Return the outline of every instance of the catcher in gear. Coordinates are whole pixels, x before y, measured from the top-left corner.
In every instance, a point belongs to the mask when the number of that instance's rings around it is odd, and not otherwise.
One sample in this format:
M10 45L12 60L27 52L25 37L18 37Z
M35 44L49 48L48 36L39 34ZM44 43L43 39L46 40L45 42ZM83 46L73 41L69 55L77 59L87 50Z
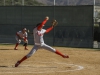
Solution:
M25 48L23 49L28 50L27 47L28 42L27 38L28 34L27 35L27 30L28 29L24 28L20 31L16 32L16 37L15 37L17 42L15 46L14 50L19 50L17 48L18 46L21 42L22 40L24 43L23 47L24 45Z
M33 30L34 42L34 46L28 54L24 56L21 60L17 61L17 64L16 62L15 67L18 67L19 63L20 64L25 60L33 55L37 50L42 48L46 50L50 51L59 55L63 57L64 58L69 58L69 56L67 55L62 54L62 53L48 45L44 43L43 35L46 33L50 32L54 27L55 26L57 25L57 21L55 20L54 19L51 25L48 29L44 30L46 29L43 29L43 27L45 24L49 19L48 15L42 22L43 23L38 23L34 29Z

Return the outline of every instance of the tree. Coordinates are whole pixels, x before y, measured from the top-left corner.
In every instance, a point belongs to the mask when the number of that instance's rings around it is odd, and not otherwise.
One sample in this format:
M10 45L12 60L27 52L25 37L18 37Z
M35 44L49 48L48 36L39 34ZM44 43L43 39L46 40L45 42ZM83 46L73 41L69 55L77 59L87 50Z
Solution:
M8 6L13 6L11 5L16 6L22 6L22 1L24 1L24 5L27 6L44 6L44 4L39 2L35 0L0 0L0 6L5 6L3 5Z
M28 0L25 2L25 6L44 6L44 4L39 2L35 0Z

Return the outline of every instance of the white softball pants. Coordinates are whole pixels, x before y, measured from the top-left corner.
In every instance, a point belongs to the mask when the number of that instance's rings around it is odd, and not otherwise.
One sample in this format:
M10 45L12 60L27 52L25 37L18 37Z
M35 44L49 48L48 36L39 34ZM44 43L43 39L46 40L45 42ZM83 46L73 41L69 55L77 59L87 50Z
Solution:
M28 43L28 39L27 41L23 41L25 40L18 38L20 37L15 36L15 38L17 42L17 43L21 43L22 40L24 43Z
M34 45L34 46L31 50L26 56L29 57L33 55L31 54L34 54L38 49L42 48L48 50L52 52L56 52L56 50L50 46L45 44L42 44L42 46L40 45Z

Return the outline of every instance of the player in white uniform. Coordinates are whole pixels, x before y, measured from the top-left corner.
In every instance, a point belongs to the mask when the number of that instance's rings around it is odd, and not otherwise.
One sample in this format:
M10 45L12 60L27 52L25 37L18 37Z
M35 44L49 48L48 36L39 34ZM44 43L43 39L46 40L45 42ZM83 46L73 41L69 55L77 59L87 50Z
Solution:
M48 19L49 21L49 17L46 17L42 23L37 24L37 26L33 29L34 41L34 46L29 53L20 60L16 62L18 63L15 64L15 68L16 67L22 62L31 56L33 55L31 54L34 54L38 49L42 48L53 52L63 57L64 58L69 58L69 56L63 54L57 50L48 45L44 43L43 37L44 33L47 33L53 29L53 26L52 26L46 30L44 29L42 29L44 25L47 21Z
M15 46L14 50L18 50L17 47L21 42L22 40L24 43L24 45L22 45L26 47L23 49L28 50L27 47L28 42L27 37L28 37L27 30L28 29L24 28L20 31L16 32L16 37L15 37L17 42Z

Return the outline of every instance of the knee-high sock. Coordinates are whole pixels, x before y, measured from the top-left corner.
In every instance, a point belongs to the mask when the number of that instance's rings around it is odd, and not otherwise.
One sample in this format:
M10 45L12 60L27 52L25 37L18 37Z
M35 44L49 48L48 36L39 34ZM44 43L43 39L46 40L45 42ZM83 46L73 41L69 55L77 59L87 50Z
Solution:
M27 46L25 46L25 48L26 50Z
M16 43L15 48L20 44L18 43Z
M19 62L21 63L22 62L27 59L27 56L24 56Z
M62 53L57 50L56 51L55 53L61 56L64 56Z

